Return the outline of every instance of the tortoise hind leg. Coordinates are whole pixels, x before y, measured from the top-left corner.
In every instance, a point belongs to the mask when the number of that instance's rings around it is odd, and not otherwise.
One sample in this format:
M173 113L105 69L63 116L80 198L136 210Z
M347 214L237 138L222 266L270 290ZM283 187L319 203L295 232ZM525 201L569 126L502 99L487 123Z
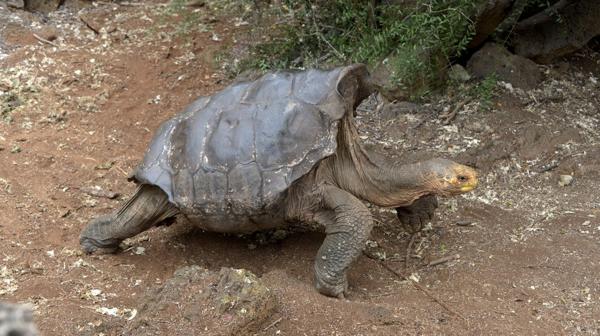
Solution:
M80 244L83 251L87 253L112 253L116 252L121 241L125 239L136 235L160 223L165 220L174 216L178 213L177 208L169 202L167 195L158 187L150 185L140 185L133 196L115 213L99 217L91 221L83 230L80 235Z

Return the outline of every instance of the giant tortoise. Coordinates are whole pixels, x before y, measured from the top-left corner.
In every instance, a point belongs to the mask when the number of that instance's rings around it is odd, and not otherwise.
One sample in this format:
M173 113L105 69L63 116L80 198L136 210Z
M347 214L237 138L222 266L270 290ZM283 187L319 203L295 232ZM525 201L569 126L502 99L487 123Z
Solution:
M302 223L310 227L322 227L327 234L317 254L314 266L317 288L322 294L341 297L347 289L346 271L361 252L373 226L373 218L364 201L380 207L396 208L401 221L405 223L421 222L429 218L437 205L435 195L452 196L470 191L477 186L476 172L468 167L449 160L437 158L412 164L397 162L365 150L361 144L354 121L355 108L373 91L365 65L353 65L326 71L279 72L267 74L254 81L235 83L212 96L199 98L179 114L162 124L156 133L143 160L131 177L139 186L135 194L114 213L92 220L81 233L80 244L86 253L117 251L120 242L182 213L189 221L205 230L232 233L258 231Z

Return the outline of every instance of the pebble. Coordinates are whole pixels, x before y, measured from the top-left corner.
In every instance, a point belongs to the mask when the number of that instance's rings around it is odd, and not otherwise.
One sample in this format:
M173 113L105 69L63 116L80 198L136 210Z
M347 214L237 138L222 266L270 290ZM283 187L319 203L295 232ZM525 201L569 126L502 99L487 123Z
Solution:
M482 123L475 121L475 122L467 124L465 126L468 130L479 133L483 132L486 129L484 125L482 125Z
M558 186L567 186L572 184L574 178L570 175L560 175L558 184L560 185Z
M458 64L452 65L449 71L449 78L457 82L466 82L470 80L471 76L463 66Z
M40 30L36 32L37 35L44 39L48 41L53 41L57 39L59 33L57 29L55 27L49 26L45 26L40 29Z

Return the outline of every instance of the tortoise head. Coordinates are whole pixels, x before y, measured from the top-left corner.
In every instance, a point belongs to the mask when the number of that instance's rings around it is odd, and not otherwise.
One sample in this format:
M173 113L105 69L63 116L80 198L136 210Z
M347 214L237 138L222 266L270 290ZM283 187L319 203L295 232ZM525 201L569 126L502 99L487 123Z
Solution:
M434 193L444 196L452 196L462 194L471 191L476 188L478 184L477 173L473 168L460 164L450 160L442 159L437 158L427 161L427 170L424 175L426 185L432 189Z

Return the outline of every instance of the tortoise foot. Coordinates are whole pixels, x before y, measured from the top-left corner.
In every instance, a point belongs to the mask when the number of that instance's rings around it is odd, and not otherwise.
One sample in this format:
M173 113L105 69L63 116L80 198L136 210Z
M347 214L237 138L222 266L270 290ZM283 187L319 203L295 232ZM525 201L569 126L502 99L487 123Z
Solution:
M348 290L348 283L344 276L342 280L338 282L332 283L327 281L323 281L323 279L317 276L316 281L316 287L319 292L324 295L341 299L345 299L345 295Z
M119 252L119 245L123 239L113 238L102 238L104 230L110 223L112 219L108 216L103 216L91 221L88 225L82 232L79 240L81 248L86 254L107 254Z

